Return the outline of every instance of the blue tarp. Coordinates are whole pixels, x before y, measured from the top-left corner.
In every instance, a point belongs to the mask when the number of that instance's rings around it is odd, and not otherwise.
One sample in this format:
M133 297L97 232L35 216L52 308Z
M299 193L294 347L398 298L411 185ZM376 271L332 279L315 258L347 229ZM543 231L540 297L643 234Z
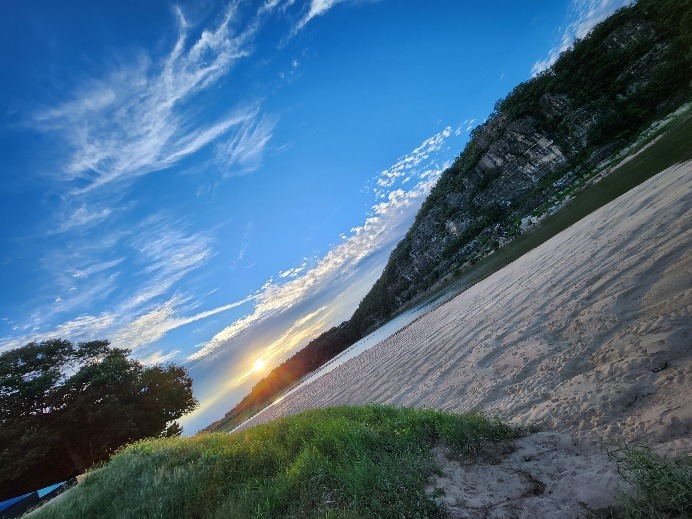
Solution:
M42 489L38 491L38 494L39 498L42 498L47 494L51 492L66 482L63 481Z
M0 511L5 510L5 509L22 500L31 495L33 493L29 493L4 501L0 502Z
M0 502L0 511L4 510L34 493L32 492L4 501ZM66 482L63 481L41 489L37 491L39 499L44 497L44 496L57 488Z

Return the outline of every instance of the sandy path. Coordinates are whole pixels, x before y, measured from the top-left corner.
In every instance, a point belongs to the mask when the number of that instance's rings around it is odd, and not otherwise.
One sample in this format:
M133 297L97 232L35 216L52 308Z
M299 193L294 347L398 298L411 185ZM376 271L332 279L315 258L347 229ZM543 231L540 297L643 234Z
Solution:
M478 410L521 424L535 422L543 429L557 430L581 438L616 438L651 442L670 452L692 451L692 161L668 169L590 215L552 239L364 353L250 420L250 425L316 407L373 402L420 407L429 407L458 412Z

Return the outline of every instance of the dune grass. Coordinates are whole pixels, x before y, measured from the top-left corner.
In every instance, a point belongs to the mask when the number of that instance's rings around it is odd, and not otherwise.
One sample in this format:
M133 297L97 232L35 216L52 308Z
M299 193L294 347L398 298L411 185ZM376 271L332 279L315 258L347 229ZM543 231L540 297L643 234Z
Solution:
M646 447L635 448L623 445L610 453L614 459L622 478L632 485L633 491L622 495L621 500L623 505L622 516L628 519L667 519L692 517L692 455L673 459L664 458L656 455Z
M436 469L431 452L433 444L443 443L465 457L480 456L489 442L501 442L516 436L516 431L501 423L478 415L455 415L429 410L418 410L376 406L340 407L312 411L232 434L206 434L193 437L142 441L125 448L105 466L90 473L84 483L53 505L49 504L31 515L32 519L64 518L279 518L306 518L445 517L444 511L424 490L427 480Z

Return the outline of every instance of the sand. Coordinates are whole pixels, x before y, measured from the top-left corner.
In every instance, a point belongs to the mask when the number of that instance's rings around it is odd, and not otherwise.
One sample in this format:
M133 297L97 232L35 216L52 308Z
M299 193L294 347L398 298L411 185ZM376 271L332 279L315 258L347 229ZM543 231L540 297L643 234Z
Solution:
M606 517L616 506L618 493L630 490L627 484L620 480L613 465L604 453L591 449L586 452L567 435L547 432L540 432L517 440L511 452L484 458L480 461L466 462L457 459L449 450L439 447L433 449L437 464L442 468L442 475L433 477L426 490L431 494L441 488L444 492L438 499L452 518L508 518L517 519Z
M246 426L317 407L374 402L415 407L429 407L455 412L481 411L520 425L535 423L542 430L564 434L584 452L595 451L608 440L648 443L661 452L672 454L692 453L692 161L670 168L598 210L519 259L414 322L387 339L254 417ZM607 470L604 459L587 470Z

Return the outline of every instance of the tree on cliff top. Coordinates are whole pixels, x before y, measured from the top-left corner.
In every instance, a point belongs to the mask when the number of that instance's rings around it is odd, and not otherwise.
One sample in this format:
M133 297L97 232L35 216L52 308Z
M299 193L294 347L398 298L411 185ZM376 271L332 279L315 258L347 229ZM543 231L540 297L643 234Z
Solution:
M145 367L128 357L130 350L111 347L105 340L74 344L62 339L50 339L0 354L0 499L68 478L107 458L122 445L142 438L178 435L182 430L175 420L193 409L197 404L192 393L192 382L185 369L174 365Z

